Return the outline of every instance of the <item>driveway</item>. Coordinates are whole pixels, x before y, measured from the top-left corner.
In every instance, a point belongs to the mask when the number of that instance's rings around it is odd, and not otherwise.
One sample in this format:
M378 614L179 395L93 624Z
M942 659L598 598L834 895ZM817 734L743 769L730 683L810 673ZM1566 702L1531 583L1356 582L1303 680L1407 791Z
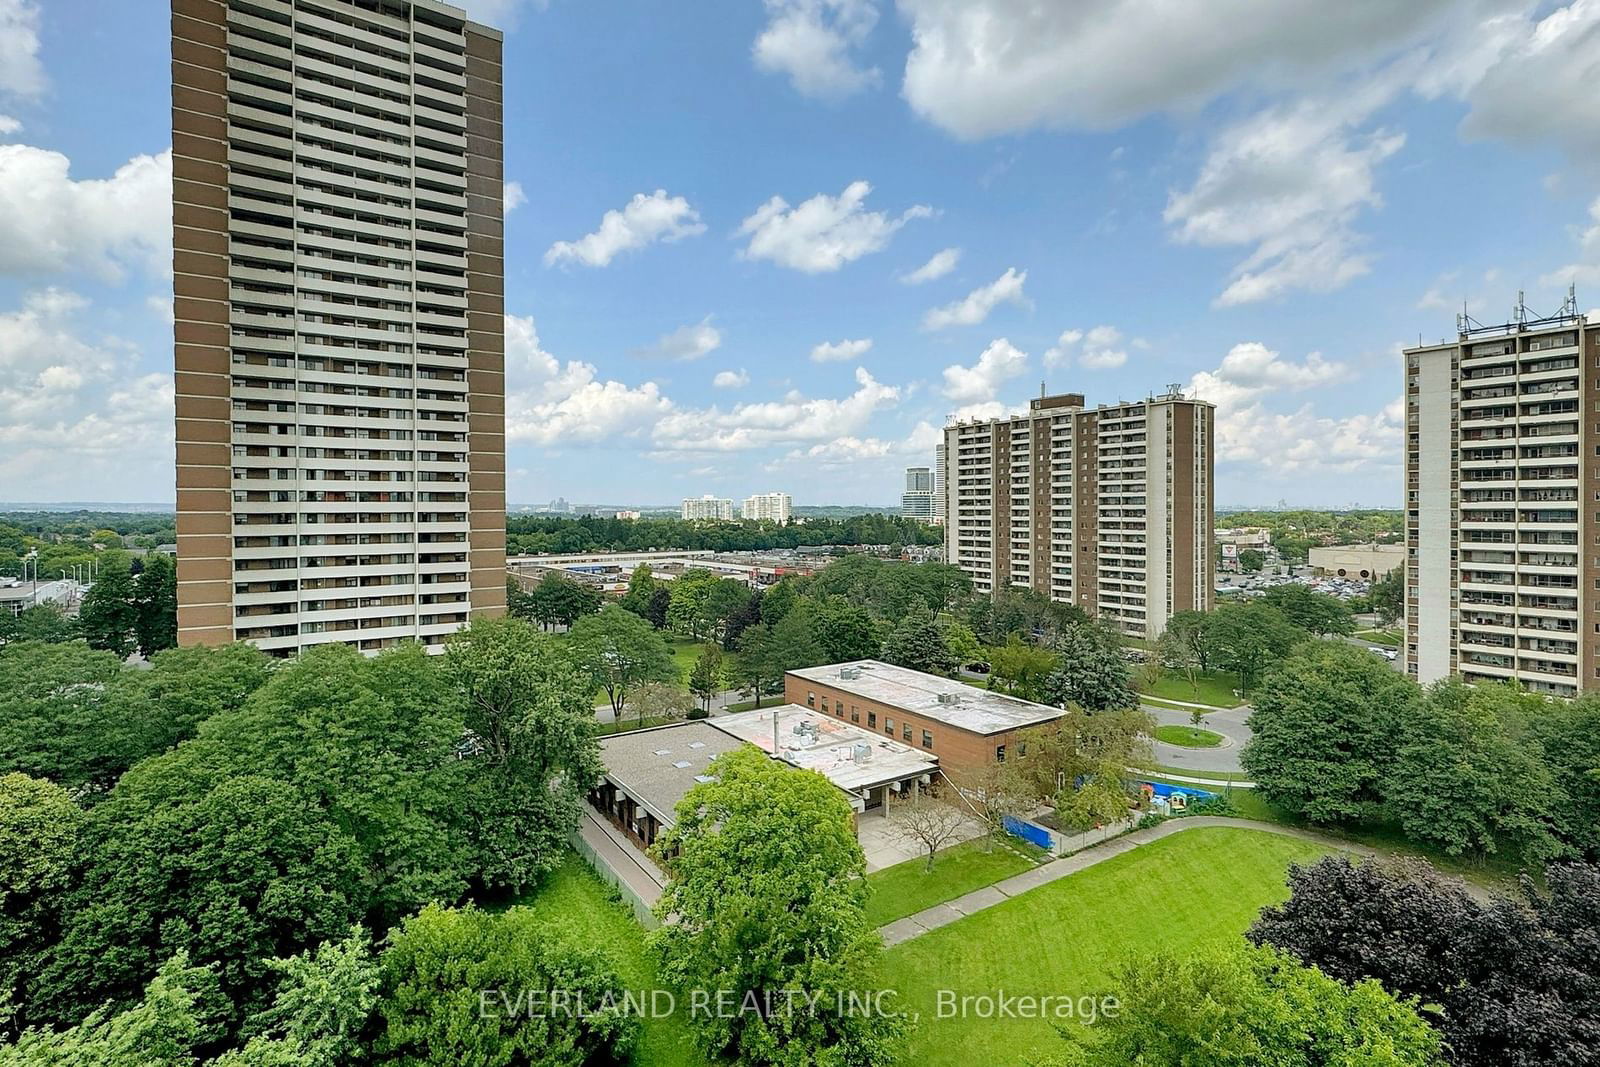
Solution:
M1252 710L1246 705L1237 708L1211 710L1204 713L1200 728L1221 734L1225 742L1217 748L1189 748L1152 740L1155 762L1161 765L1200 772L1241 772L1239 755L1251 734L1245 723ZM1192 720L1189 712L1145 705L1143 709L1154 716L1159 725L1191 726Z

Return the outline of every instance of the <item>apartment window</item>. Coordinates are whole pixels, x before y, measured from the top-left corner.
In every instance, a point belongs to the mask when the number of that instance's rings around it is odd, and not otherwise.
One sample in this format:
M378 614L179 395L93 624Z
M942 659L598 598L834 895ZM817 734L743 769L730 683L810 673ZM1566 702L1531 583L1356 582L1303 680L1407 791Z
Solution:
M854 706L851 707L851 719L852 723L859 724L860 720L859 710Z
M902 730L902 737L904 741L910 743L913 739L913 726L909 723L903 723ZM1597 632L1600 632L1600 626L1597 626Z
M869 711L868 716L868 728L877 729L877 716L875 712ZM1600 581L1597 581L1597 586L1600 586Z
M891 737L894 735L894 721L886 716L884 724L884 732Z
M922 747L929 749L933 749L933 736L931 731L924 729L921 733L921 741Z
M814 692L808 692L807 697L807 705L814 709L816 706L816 696Z
M842 718L844 711L844 705L842 699L836 699L836 714Z

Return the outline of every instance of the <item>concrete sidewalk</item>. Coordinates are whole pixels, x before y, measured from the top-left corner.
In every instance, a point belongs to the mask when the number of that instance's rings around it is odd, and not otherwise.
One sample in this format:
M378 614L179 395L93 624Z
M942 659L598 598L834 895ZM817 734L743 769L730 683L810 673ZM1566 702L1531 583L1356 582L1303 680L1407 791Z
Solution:
M1194 816L1169 820L1153 827L1135 831L1102 844L1044 864L986 887L895 921L878 929L886 945L891 947L957 921L969 915L995 906L1023 893L1077 873L1142 846L1187 830L1204 827L1229 827L1246 829L1305 840L1333 849L1365 857L1376 856L1375 850L1340 839L1308 831L1235 818L1211 816Z

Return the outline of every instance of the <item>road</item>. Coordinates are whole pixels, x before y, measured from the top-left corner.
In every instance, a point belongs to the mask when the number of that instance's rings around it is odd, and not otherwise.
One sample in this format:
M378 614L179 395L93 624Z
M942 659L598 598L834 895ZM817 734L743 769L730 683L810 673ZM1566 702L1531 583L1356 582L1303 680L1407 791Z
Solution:
M1155 762L1163 766L1181 768L1198 772L1238 772L1242 770L1238 756L1251 735L1245 723L1252 710L1246 705L1232 709L1213 709L1205 711L1200 727L1224 736L1224 745L1214 748L1189 748L1152 740ZM1144 709L1155 717L1159 725L1192 726L1191 712L1144 705Z

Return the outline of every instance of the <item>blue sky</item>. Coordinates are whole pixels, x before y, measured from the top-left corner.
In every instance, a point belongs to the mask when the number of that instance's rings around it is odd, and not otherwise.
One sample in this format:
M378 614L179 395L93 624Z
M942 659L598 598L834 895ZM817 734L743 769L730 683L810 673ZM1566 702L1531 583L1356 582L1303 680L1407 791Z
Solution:
M800 504L893 502L906 464L927 463L946 416L1014 410L1044 383L1107 403L1179 383L1218 404L1220 502L1396 505L1400 499L1399 345L1449 334L1462 299L1481 321L1504 320L1521 287L1535 311L1555 310L1573 280L1583 309L1600 303L1600 3L1276 0L1109 0L1075 5L1005 0L723 0L701 3L483 0L468 7L506 30L509 500L665 504L686 495L789 491ZM0 500L171 500L168 6L151 0L0 0Z

